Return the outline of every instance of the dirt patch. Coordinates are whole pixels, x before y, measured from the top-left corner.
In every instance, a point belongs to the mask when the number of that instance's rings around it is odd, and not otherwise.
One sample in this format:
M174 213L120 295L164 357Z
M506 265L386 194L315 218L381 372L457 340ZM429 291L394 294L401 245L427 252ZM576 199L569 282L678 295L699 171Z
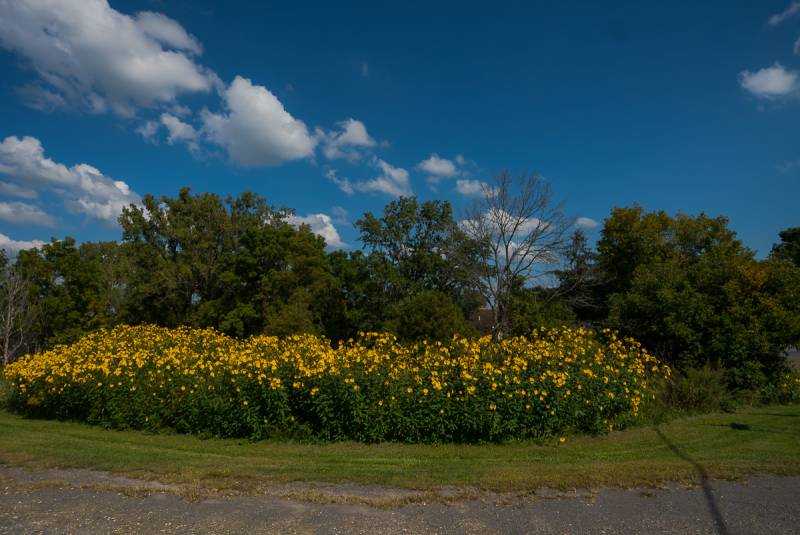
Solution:
M46 488L96 490L143 497L158 494L174 495L193 502L211 498L256 496L281 499L312 504L330 504L363 505L380 508L392 508L414 504L425 505L435 503L447 504L478 499L488 499L507 504L522 500L585 496L590 498L593 493L588 490L568 492L545 488L525 493L495 493L468 486L419 490L349 483L256 483L248 481L243 491L228 484L216 488L212 483L171 484L116 475L108 472L84 469L31 469L16 467L0 467L0 486L22 493Z

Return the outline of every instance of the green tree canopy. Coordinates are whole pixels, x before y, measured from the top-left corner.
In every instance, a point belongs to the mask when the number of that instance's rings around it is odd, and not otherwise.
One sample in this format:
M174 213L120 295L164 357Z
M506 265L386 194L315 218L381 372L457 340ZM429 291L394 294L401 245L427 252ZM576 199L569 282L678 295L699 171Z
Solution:
M118 302L114 293L116 288L110 266L115 260L117 247L115 243L88 243L77 246L74 239L68 237L62 240L53 240L40 248L18 252L15 269L26 274L30 284L30 298L36 308L35 337L45 343L54 344L73 342L87 332L116 322L120 310L113 305Z
M395 304L424 290L435 290L447 296L467 314L481 304L471 279L471 271L474 267L476 247L466 236L453 217L451 205L446 201L427 201L420 204L415 197L403 197L384 206L383 216L378 217L368 212L356 224L363 242L370 256L379 259L371 263L373 269L379 270L384 282L383 289Z
M793 262L795 265L800 266L800 227L794 227L783 230L779 233L780 243L775 244L772 249L772 255L777 258Z
M764 370L777 370L786 347L800 340L800 301L793 299L800 289L800 271L790 264L772 260L760 261L736 237L724 218L710 218L704 214L694 217L679 215L673 218L662 212L647 214L639 207L616 209L606 223L599 246L599 262L602 267L611 325L643 342L646 346L677 367L701 366L706 363L733 368L754 363Z
M170 326L176 325L215 326L228 333L241 336L264 332L279 334L320 330L322 321L319 295L325 293L332 282L323 239L313 234L308 226L296 228L288 223L289 209L275 209L262 197L249 192L225 201L211 193L193 195L184 187L177 198L145 196L141 207L130 206L122 213L123 243L131 265L129 301L127 321L132 323L149 322Z

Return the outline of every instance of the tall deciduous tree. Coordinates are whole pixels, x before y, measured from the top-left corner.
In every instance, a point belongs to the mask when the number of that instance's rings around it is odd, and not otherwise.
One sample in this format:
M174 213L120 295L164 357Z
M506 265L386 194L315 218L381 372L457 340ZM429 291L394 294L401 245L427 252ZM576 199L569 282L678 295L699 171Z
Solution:
M103 272L103 257L94 253L101 244L82 244L79 248L73 238L67 237L62 240L54 240L38 248L19 252L15 266L29 281L31 295L35 298L37 317L31 332L42 345L74 342L86 333L115 322L116 318L110 314L105 302Z
M480 303L470 282L470 272L476 259L477 249L454 219L450 203L446 201L427 201L420 204L415 197L402 197L385 205L383 216L378 217L368 212L355 224L361 234L361 240L374 260L370 267L381 271L375 275L384 278L383 291L389 294L393 306L405 299L427 290L440 292L462 308L466 315Z
M149 322L170 326L180 325L213 326L233 335L244 336L259 333L287 334L293 332L321 331L323 302L331 283L330 270L324 250L325 242L306 225L296 228L287 222L292 211L271 207L263 197L249 192L223 202L219 196L209 193L194 195L185 187L177 198L145 196L141 207L132 206L124 210L120 218L123 234L123 245L130 267L128 298L126 309L127 321L131 323Z
M218 299L223 288L220 276L224 256L232 247L231 218L222 200L216 194L207 193L193 196L188 188L183 188L177 198L145 196L141 206L131 206L123 210L119 220L123 230L123 244L130 262L129 320L133 322L149 322L170 326L202 323L199 317L206 313L207 303Z
M742 245L723 217L712 218L702 214L695 217L680 214L673 218L662 212L648 214L637 207L616 209L606 221L599 247L600 265L610 272L605 274L606 293L609 297L609 322L616 328L638 339L657 354L678 368L701 366L707 363L728 368L759 370L769 374L779 371L783 350L800 339L800 271L792 264L778 260L758 261L752 251Z

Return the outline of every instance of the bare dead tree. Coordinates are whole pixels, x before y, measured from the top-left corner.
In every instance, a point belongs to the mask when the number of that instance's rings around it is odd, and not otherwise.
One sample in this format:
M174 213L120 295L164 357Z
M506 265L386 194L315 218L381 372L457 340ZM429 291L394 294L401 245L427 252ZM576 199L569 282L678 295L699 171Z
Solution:
M474 272L474 285L493 312L493 336L500 340L510 331L511 317L510 303L515 284L529 285L535 281L552 275L554 266L558 264L563 250L569 239L569 230L572 224L564 215L560 204L555 204L549 182L538 174L522 175L515 181L507 170L497 175L492 183L484 184L480 195L466 213L462 224L466 234L479 245L480 257Z
M30 299L30 281L12 266L6 266L3 270L0 286L0 339L2 339L3 359L3 364L6 365L19 355L20 351L26 346L35 317L35 311Z

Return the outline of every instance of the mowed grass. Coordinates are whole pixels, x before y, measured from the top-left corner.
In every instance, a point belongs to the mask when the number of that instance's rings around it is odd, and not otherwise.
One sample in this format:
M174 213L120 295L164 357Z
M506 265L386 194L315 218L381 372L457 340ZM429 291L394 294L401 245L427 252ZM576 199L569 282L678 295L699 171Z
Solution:
M525 491L543 487L563 489L593 487L654 485L669 481L689 483L699 481L701 477L736 478L755 473L800 474L800 405L743 409L733 414L718 414L680 419L664 425L631 429L600 437L569 437L564 445L526 443L471 445L424 445L340 443L308 444L272 440L259 442L213 439L204 440L184 435L156 435L130 431L112 431L81 424L27 419L0 411L0 463L33 468L88 468L165 482L254 492L266 485L293 481L370 484L405 488L428 489L446 486L467 486L496 491Z

